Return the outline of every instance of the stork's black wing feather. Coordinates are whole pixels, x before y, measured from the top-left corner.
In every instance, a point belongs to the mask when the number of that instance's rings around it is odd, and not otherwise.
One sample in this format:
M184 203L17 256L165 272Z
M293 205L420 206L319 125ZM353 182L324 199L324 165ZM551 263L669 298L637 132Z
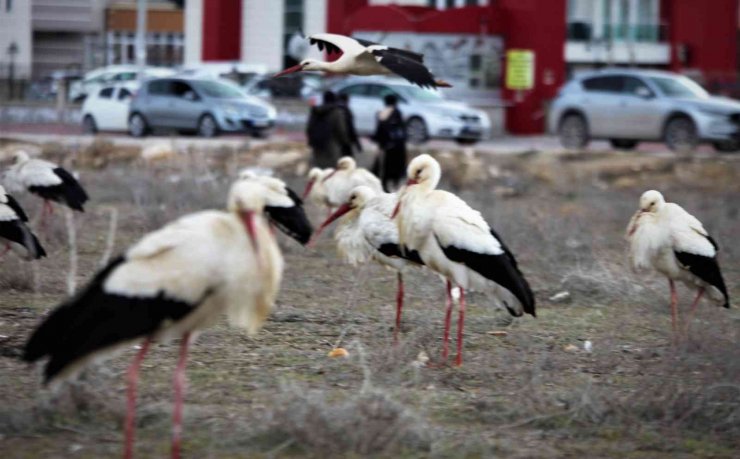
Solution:
M452 261L464 264L469 268L511 292L519 301L522 305L524 312L536 317L535 299L531 288L526 279L519 269L516 259L502 240L492 229L490 234L498 240L504 253L496 255L479 253L453 246L446 246L440 245L446 257ZM509 309L510 314L516 315L515 310Z
M718 263L716 257L709 257L685 252L673 251L680 264L689 270L693 274L703 281L717 288L723 294L725 301L723 306L729 309L729 295ZM712 238L707 236L708 240L717 248L716 244Z
M28 251L30 258L34 259L38 259L47 255L37 238L22 220L7 220L5 221L0 221L0 237L24 246Z
M79 294L60 306L51 313L34 332L26 345L23 357L25 361L34 361L45 356L50 357L45 369L45 378L47 382L73 363L96 352L136 338L150 335L157 331L164 323L181 319L194 310L212 291L208 291L198 302L192 304L179 300L166 298L163 291L152 297L136 297L107 292L103 288L105 281L112 272L126 260L121 256L115 259L95 276L91 282Z
M7 203L6 204L15 212L19 219L23 222L28 222L28 218L26 214L22 208L16 200L10 195L6 194Z
M385 243L376 249L381 253L389 257L396 257L404 259L420 265L424 265L424 263L417 251L406 248L406 246L402 251L399 244L389 243Z
M77 180L67 171L61 167L57 167L53 171L62 181L60 185L46 186L30 186L29 191L40 196L45 199L68 205L72 209L84 212L83 204L88 201L89 197Z
M325 47L327 52L329 54L341 53L343 51L339 47L327 41L314 38L310 38L310 45L317 45L318 49L321 51L323 51Z
M423 88L437 88L434 76L431 73L422 63L385 50L372 50L372 55L375 56L378 63L382 65L394 73Z
M403 49L390 47L386 47L385 52L398 55L408 59L413 60L422 64L424 60L424 56L423 54ZM367 40L357 38L353 38L364 47L375 46L385 46L385 45Z

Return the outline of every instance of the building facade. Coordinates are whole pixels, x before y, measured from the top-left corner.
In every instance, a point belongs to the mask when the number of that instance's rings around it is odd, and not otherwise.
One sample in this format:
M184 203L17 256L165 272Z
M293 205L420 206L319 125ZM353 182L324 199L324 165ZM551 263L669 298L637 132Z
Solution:
M31 6L28 1L8 0L0 0L0 78L7 79L12 68L14 78L23 79L30 79L32 64L32 32L30 27L31 17Z

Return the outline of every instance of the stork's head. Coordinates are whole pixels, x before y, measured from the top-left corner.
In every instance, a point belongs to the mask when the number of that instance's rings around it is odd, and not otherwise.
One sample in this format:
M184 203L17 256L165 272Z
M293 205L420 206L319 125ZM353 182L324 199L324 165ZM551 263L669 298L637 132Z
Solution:
M639 200L640 211L645 212L656 212L660 211L663 207L665 203L664 196L658 191L654 190L650 190L643 193Z
M15 164L19 164L28 161L30 158L29 154L24 150L18 150L13 156Z
M413 159L410 163L407 169L407 175L408 177L407 186L417 185L422 185L429 189L435 189L441 177L441 168L439 164L434 158L427 154L422 154Z
M354 212L357 213L362 210L369 200L376 196L376 192L372 189L366 186L358 186L352 190L346 202L339 206L339 208L324 221L317 230L309 243L310 247L324 229L333 222L346 214Z
M302 197L304 199L309 195L312 189L317 181L321 180L325 173L325 170L315 167L309 170L308 177L308 181L304 190ZM326 170L331 170L330 168Z
M340 158L337 162L337 170L354 170L356 167L356 161L351 156L345 156Z
M274 78L289 74L302 71L319 71L324 70L324 62L314 59L309 58L305 59L298 64L294 66L288 68L274 75L273 78Z
M265 207L265 196L268 191L266 187L254 181L245 181L241 180L234 183L231 188L228 196L227 209L238 216L243 222L254 249L258 250L256 219L258 215L262 215Z

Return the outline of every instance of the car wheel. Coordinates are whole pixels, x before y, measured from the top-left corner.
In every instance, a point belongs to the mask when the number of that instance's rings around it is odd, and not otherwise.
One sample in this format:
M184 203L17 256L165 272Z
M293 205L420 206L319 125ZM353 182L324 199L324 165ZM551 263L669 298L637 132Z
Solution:
M561 145L567 149L577 150L585 148L589 141L588 127L585 118L578 114L568 114L561 120L558 132Z
M728 140L724 141L713 142L712 144L715 150L719 152L727 152L727 153L740 151L740 141L734 140Z
M215 119L211 115L205 114L207 115L202 116L199 122L198 127L198 135L202 137L209 138L215 137L218 133L219 128Z
M86 134L96 134L98 131L97 125L92 115L86 115L83 119L83 132Z
M694 150L699 141L695 125L692 120L685 116L678 116L669 120L664 129L664 140L669 149L675 152L683 153L687 153Z
M455 140L458 144L463 145L472 145L476 144L479 140L478 139L466 138L456 138Z
M251 131L251 135L253 138L264 139L268 137L270 132L270 129L254 129Z
M417 117L413 117L407 121L406 126L407 140L412 144L418 145L423 143L428 140L428 133L427 128L425 123L422 119Z
M638 145L638 141L634 140L622 139L610 139L610 144L614 149L625 150L632 150Z
M129 122L129 134L134 137L140 138L146 136L149 130L149 127L144 117L140 113L135 113L130 117Z

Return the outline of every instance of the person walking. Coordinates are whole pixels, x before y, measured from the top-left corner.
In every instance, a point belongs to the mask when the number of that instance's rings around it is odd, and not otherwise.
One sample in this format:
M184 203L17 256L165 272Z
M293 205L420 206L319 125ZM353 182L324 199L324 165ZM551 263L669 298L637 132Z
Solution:
M349 95L345 93L341 93L337 96L339 101L338 106L341 110L344 116L351 145L345 150L344 155L353 157L355 152L362 153L362 147L355 127L353 114L349 105Z
M323 93L323 105L313 107L310 112L306 131L308 143L312 150L312 166L322 168L335 167L338 159L344 155L348 148L351 149L351 142L345 117L342 111L338 106L336 95L330 91Z
M373 172L380 177L385 191L390 192L392 188L397 188L405 176L406 162L406 130L402 115L397 106L398 100L397 96L391 94L384 96L385 108L377 113L377 125L373 139L378 145L381 150L373 167Z

